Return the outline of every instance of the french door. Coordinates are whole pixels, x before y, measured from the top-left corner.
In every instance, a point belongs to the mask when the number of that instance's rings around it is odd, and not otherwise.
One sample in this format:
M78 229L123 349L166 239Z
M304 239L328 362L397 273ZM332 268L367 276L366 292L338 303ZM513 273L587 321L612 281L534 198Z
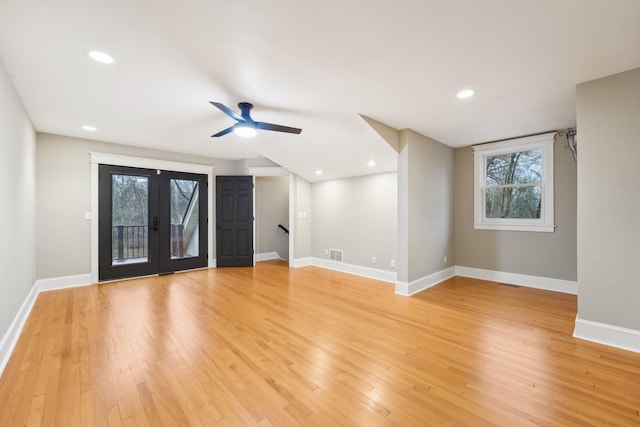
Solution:
M173 272L207 266L207 175L106 165L99 165L99 281Z

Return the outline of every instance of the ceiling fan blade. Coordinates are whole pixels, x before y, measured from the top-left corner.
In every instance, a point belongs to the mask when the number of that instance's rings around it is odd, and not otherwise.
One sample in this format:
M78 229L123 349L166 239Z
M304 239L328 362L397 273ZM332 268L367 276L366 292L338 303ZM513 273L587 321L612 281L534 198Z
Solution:
M260 122L255 122L255 124L258 129L274 131L289 133L300 134L302 129L284 126L275 124Z
M217 133L211 136L214 137L220 137L232 132L234 129L236 125L234 125Z
M210 101L210 103L232 118L235 120L240 121L245 121L245 119L241 116L223 104L215 102Z

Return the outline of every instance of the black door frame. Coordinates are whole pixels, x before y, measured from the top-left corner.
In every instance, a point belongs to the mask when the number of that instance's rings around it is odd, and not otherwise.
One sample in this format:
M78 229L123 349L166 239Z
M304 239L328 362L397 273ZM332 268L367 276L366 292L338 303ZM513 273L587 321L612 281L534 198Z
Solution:
M205 263L204 267L209 267L208 239L208 225L209 221L208 212L208 179L204 179L192 173L173 171L163 171L160 175L160 193L159 208L160 212L166 212L170 211L169 180L174 179L198 180L199 184L200 196L199 205L199 218L206 218L205 222L206 226L199 229L199 252L200 256L194 257L171 259L170 235L171 231L170 228L160 227L160 249L159 274L191 269L202 268L202 257L204 256Z
M99 164L105 164L119 166L183 172L207 175L208 189L207 218L214 218L213 188L215 184L214 177L214 167L209 165L186 163L163 160L150 159L141 157L127 156L97 152L89 152L91 168L91 205L90 210L84 213L85 219L90 220L91 235L90 254L91 274L84 275L86 283L99 283L99 169ZM210 220L207 227L208 245L207 243L208 266L211 267L215 265L212 259L214 252L215 245L214 222Z
M100 281L138 277L156 274L163 274L190 269L208 267L208 175L173 171L117 166L101 164L99 168L99 212L101 220L99 222L99 277ZM133 227L136 237L133 242L148 243L135 251L136 256L139 252L147 260L136 262L112 263L113 252L113 228L111 219L113 174L143 177L147 179L147 207L146 226ZM172 248L171 205L171 180L187 180L197 182L198 207L197 218L199 223L197 240L198 244L197 255L172 258ZM132 227L125 227L129 232Z
M107 165L100 165L99 196L99 212L106 210L111 211L112 187L111 173L146 177L148 183L147 194L148 200L147 227L140 227L146 229L140 232L146 234L148 240L146 254L147 262L126 263L112 268L112 243L111 239L99 241L99 277L100 281L143 276L155 274L159 271L159 258L152 248L157 248L159 241L159 231L157 225L157 219L159 215L159 193L158 189L159 181L152 175L157 171L149 169L127 167ZM107 236L112 234L112 221L102 217L99 223L99 236ZM111 220L111 214L107 215ZM154 218L156 219L154 228Z

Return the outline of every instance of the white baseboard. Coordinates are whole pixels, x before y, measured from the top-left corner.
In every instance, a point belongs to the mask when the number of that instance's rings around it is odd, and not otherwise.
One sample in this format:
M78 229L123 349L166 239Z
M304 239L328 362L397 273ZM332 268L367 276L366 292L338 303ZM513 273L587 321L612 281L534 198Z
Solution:
M395 284L395 293L400 295L409 296L413 295L435 285L452 277L455 275L455 268L453 267L448 268L410 282L403 282L397 281Z
M308 257L304 258L297 258L291 259L290 264L291 267L295 268L308 266L312 265L312 259L311 257Z
M312 265L324 268L374 279L382 281L394 283L396 281L397 273L395 272L377 269L334 261L320 258L312 257Z
M216 268L217 264L217 259L215 258L213 258L209 260L208 265L209 268Z
M576 281L572 281L550 278L489 270L459 266L455 266L455 275L484 280L519 285L534 288L559 292L577 295L578 290Z
M6 332L0 340L0 377L4 370L16 345L24 326L39 293L37 284L35 282Z
M279 260L283 258L276 252L268 252L266 253L260 253L255 255L255 258L256 262L271 260L277 259Z
M578 315L575 322L575 327L573 335L576 338L582 339L635 352L640 353L640 331L602 323L581 319Z
M0 376L9 360L28 317L40 292L81 286L85 286L91 284L91 273L78 275L68 276L46 279L40 279L35 282L7 331L0 340Z
M86 286L92 283L91 278L91 273L85 274L52 278L44 279L40 279L36 281L35 285L37 288L38 293L45 291L55 290L82 286Z

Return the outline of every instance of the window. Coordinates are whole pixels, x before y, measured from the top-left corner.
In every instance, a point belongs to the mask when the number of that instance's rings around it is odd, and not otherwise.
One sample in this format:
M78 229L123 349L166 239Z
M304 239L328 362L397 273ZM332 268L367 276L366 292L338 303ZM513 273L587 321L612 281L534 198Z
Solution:
M554 232L553 205L553 146L555 133L528 137L474 146L474 229Z

